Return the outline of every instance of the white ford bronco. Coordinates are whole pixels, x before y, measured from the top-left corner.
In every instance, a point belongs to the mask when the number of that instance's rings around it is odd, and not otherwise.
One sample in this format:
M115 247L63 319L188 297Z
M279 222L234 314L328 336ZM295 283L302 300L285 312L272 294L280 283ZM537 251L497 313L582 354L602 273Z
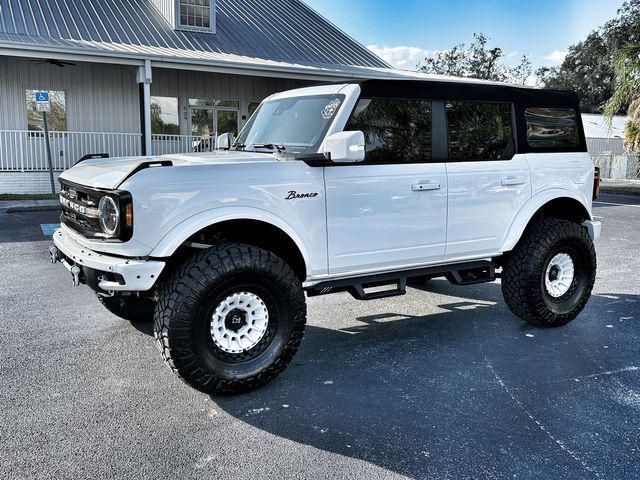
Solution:
M422 80L381 80L306 88L273 95L262 103L233 143L227 134L220 138L217 152L148 157L83 160L61 175L62 226L55 234L50 256L71 271L74 283L89 285L107 309L125 319L154 322L155 339L167 364L188 384L207 393L233 393L253 389L273 379L291 361L303 337L306 319L305 297L347 291L360 301L405 294L407 283L443 276L458 286L501 279L505 301L514 314L535 326L554 327L568 323L582 311L590 296L596 274L595 242L602 226L592 217L592 201L599 189L599 177L587 152L577 96L572 93L462 80L433 78Z

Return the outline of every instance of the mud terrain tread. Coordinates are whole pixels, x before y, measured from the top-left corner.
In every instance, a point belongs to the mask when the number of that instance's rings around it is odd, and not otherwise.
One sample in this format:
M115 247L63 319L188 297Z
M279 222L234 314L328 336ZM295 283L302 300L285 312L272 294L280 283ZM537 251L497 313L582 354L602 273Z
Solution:
M538 220L529 227L516 247L508 257L503 270L502 291L508 307L516 315L529 323L537 326L552 327L564 325L574 319L583 310L589 299L596 278L596 255L593 243L586 229L576 223L567 220L548 218ZM588 286L578 305L569 313L562 315L556 314L545 305L541 290L540 275L549 251L562 242L570 238L577 239L588 249L588 256L592 264L585 266L590 270L587 282Z
M294 356L303 338L306 320L306 306L304 293L300 281L290 267L282 260L272 253L250 245L228 243L219 245L192 257L179 267L160 287L154 321L154 332L157 344L166 363L181 379L191 386L207 393L235 394L251 390L267 383L283 371ZM192 320L192 315L199 302L199 295L224 276L239 272L250 272L258 271L269 275L286 286L289 293L288 306L293 325L291 335L278 358L269 366L256 375L246 378L229 379L214 375L201 368L193 352L187 348L181 348L180 343L190 340L185 335Z

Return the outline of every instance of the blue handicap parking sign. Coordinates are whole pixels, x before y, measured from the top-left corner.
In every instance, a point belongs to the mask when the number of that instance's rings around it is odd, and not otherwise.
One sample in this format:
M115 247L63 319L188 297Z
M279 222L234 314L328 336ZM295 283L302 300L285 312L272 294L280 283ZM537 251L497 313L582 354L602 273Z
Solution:
M39 91L35 93L35 101L38 102L49 102L49 92L41 91Z

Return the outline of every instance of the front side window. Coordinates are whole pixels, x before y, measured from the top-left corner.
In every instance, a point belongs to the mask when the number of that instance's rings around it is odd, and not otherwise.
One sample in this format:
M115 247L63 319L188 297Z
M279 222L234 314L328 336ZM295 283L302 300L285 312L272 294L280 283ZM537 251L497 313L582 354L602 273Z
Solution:
M503 160L512 158L514 153L513 130L511 120L511 107L510 103L464 102L455 101L446 103L449 160Z
M188 27L200 29L207 29L211 28L211 0L179 0L179 5L180 25L183 27Z
M49 90L50 106L51 110L47 115L48 125L49 131L67 131L66 98L64 91ZM44 123L42 113L37 111L35 100L35 93L40 90L30 89L26 89L25 93L28 131L44 131Z
M579 146L579 135L576 110L569 108L526 108L525 115L527 126L527 136L528 142L531 147L544 148L570 148Z
M394 99L361 99L346 127L347 131L361 131L365 134L366 163L409 163L426 162L431 160L432 142L432 113L431 102L420 100Z
M257 145L276 145L285 147L285 153L295 155L312 154L317 152L324 137L344 101L344 95L318 95L270 100L261 104L240 134L237 140L236 148L251 150Z
M178 105L178 99L173 97L165 97L151 96L151 114L152 134L180 135Z

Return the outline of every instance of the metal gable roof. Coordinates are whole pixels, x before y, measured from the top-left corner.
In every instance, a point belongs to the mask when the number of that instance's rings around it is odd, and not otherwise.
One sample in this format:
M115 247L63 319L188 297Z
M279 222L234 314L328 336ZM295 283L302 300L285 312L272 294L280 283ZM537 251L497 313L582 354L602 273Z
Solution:
M133 54L155 53L169 57L188 58L200 58L205 61L209 58L240 58L317 66L347 66L389 68L387 64L299 0L216 0L217 29L215 34L174 30L148 0L0 0L0 42L5 44L44 45L63 49L68 48L78 51L127 51Z

